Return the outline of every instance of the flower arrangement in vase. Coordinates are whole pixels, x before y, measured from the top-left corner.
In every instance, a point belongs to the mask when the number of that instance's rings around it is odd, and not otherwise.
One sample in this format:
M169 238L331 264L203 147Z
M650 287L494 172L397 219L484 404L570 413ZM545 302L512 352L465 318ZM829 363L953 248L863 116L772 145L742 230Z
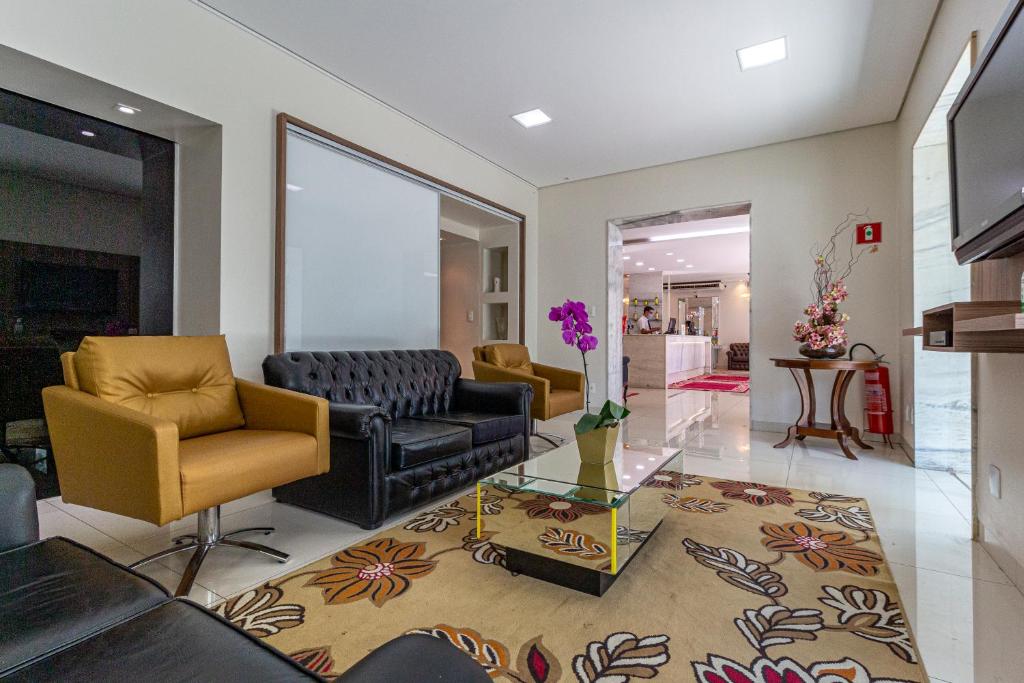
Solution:
M562 339L566 344L579 350L582 358L585 384L585 403L586 411L574 427L581 459L585 463L603 464L611 461L618 436L620 423L630 412L626 407L607 400L598 414L590 413L590 386L587 359L587 353L597 348L599 340L594 336L585 303L567 299L563 305L550 308L549 320L561 323Z
M794 324L793 339L802 343L798 351L806 357L820 359L835 359L845 354L848 336L845 326L850 319L848 314L838 312L839 305L848 299L846 279L864 254L877 251L877 246L867 247L856 253L852 238L845 266L840 269L837 264L840 238L856 221L867 217L863 214L848 214L847 218L835 228L829 240L823 246L817 246L813 252L815 267L811 290L815 300L803 310L808 319L798 321Z

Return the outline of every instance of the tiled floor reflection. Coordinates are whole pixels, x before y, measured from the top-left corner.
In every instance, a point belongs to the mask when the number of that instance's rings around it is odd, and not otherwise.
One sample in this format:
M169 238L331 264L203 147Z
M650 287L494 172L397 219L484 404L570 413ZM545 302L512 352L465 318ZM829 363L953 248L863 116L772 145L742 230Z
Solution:
M1024 678L1024 598L981 547L970 540L970 491L950 474L914 469L902 451L879 448L859 453L859 461L845 460L829 442L810 438L780 450L772 447L782 435L749 431L749 396L703 392L642 390L628 401L632 413L622 430L631 441L684 447L687 471L697 474L857 495L868 498L889 561L903 598L931 680L949 683L1017 683ZM272 525L279 530L265 541L293 555L286 564L230 549L218 549L207 559L191 597L209 604L294 569L373 534L341 521L274 502L267 492L224 506L223 528ZM192 528L192 519L161 527L53 500L39 502L43 535L65 535L127 563L170 544L170 538ZM147 567L147 573L173 589L186 559L174 557ZM567 415L542 424L542 431L571 438L576 415ZM548 447L536 438L531 445L536 452Z

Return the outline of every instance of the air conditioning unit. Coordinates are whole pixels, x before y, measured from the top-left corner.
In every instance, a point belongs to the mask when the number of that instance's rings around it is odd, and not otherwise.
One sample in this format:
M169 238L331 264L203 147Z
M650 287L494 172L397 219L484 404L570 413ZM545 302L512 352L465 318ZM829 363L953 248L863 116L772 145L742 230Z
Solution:
M695 282L679 283L674 283L671 285L671 289L676 290L694 290L717 289L725 289L726 285L720 280L716 280L712 281Z

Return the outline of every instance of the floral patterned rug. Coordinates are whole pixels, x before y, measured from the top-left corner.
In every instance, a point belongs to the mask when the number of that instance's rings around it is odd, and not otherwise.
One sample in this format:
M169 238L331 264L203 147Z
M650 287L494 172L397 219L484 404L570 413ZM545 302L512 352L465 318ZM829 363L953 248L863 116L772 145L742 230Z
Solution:
M479 502L485 528L481 538L475 537L476 494L469 495L417 516L413 520L218 605L218 613L328 678L341 672L370 651L399 634L419 631L448 641L477 660L495 680L516 683L575 681L582 683L637 683L648 679L713 683L894 683L927 681L895 584L882 552L866 502L858 498L673 473L680 490L664 493L665 521L602 598L506 572L499 535L485 530L488 515L521 515L524 524L535 525L541 550L607 564L607 546L574 529L584 516L608 513L535 494L484 488Z

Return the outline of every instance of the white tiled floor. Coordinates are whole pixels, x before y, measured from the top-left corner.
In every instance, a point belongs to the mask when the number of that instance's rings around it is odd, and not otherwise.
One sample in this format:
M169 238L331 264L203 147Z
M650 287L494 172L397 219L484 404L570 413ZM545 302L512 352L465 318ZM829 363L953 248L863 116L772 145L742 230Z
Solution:
M970 491L949 474L914 469L901 450L876 449L859 453L859 461L847 461L825 440L809 439L778 450L772 447L781 435L749 431L749 396L696 392L640 390L628 403L632 413L623 428L624 436L632 441L679 446L686 450L686 469L692 473L863 496L867 497L932 681L954 683L1019 683L1024 677L1024 597L980 546L970 541ZM286 564L234 549L217 549L207 559L191 597L208 604L289 571L373 534L332 518L273 502L268 494L259 494L224 507L224 530L250 526L276 526L275 535L256 538L293 555ZM95 548L120 561L129 562L168 546L172 537L192 530L193 519L159 527L51 499L39 503L43 535L64 535ZM147 573L173 589L188 558L176 556L147 567ZM575 416L569 415L542 424L542 431L570 437ZM532 446L538 451L546 445L535 439Z

